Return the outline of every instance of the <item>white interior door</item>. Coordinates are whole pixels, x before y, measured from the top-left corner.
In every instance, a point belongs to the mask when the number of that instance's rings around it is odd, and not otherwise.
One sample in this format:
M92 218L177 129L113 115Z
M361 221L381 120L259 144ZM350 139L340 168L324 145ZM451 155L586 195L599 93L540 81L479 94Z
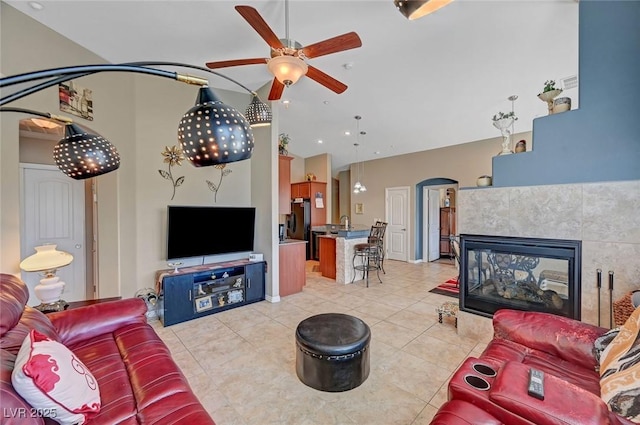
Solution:
M403 261L408 261L409 239L409 187L401 187L397 188L389 188L385 189L386 195L386 220L388 224L385 238L387 242L386 246L388 259Z
M426 241L427 241L428 261L437 261L440 257L440 191L438 190L428 189L428 220L427 229L428 235Z
M62 297L66 301L86 300L86 257L84 245L85 238L84 189L84 182L71 179L63 174L54 166L34 164L21 164L22 177L21 206L21 258L23 259L35 253L34 247L45 244L57 244L57 249L71 253L74 258L71 264L58 270L57 274L66 284ZM33 289L41 278L40 273L22 272L22 279L28 284L31 295L29 305L36 305L41 302L35 297Z

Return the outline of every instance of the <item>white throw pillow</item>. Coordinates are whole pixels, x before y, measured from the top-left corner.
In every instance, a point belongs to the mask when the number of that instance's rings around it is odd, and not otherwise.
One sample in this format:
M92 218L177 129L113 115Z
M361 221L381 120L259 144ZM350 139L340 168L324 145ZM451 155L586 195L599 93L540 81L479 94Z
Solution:
M87 418L86 414L99 412L101 404L99 391L96 379L76 356L66 347L60 343L52 340L35 330L31 330L23 342L17 356L15 365L12 375L12 383L15 390L33 407L33 411L39 415L48 417L62 424L84 424Z

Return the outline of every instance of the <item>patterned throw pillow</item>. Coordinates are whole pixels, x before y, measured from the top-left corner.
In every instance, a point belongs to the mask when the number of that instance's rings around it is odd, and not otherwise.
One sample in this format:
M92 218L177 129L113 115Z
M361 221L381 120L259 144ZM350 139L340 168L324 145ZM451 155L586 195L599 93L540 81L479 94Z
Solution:
M62 424L85 424L89 414L96 413L101 409L100 396L96 379L76 356L62 344L52 340L32 329L23 342L16 359L15 367L12 373L12 383L15 390L32 406L34 411L40 416L46 416Z
M621 328L617 336L607 346L601 354L600 363L600 379L601 397L609 406L612 411L634 422L640 423L640 306L631 315Z

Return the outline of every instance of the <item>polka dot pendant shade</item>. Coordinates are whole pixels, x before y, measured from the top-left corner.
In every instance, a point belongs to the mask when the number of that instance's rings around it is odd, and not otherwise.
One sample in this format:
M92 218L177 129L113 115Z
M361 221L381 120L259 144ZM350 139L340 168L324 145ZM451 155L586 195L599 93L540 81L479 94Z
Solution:
M89 133L74 124L67 124L65 132L66 136L54 147L54 160L58 167L63 173L72 178L77 180L81 180L105 174L118 169L120 165L120 158L115 146L101 136Z
M272 120L272 113L269 107L261 101L258 97L254 95L250 104L245 112L245 116L249 122L252 127L267 126L271 124Z
M249 123L243 115L234 108L221 102L208 87L201 87L195 106L185 113L178 126L178 138L186 157L194 166L199 167L235 162L251 158L254 143L254 137Z

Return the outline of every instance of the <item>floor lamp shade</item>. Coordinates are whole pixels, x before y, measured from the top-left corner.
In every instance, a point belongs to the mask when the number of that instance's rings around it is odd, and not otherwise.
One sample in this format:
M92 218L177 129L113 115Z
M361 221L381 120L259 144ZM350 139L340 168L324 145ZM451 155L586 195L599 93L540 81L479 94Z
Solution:
M65 138L61 140L54 148L54 160L58 167L63 173L72 178L77 180L81 180L105 174L118 169L120 165L120 159L119 154L115 147L110 142L99 135L92 134L85 131L75 124L67 124L65 127Z
M264 103L255 95L253 95L252 100L246 111L245 115L247 119L252 127L267 126L271 124L272 120L272 113L269 107Z
M201 87L198 96L195 106L185 113L178 126L178 139L188 160L196 167L208 166L245 160L251 157L254 144L254 137L249 123L245 117L233 107L225 104L207 87Z

